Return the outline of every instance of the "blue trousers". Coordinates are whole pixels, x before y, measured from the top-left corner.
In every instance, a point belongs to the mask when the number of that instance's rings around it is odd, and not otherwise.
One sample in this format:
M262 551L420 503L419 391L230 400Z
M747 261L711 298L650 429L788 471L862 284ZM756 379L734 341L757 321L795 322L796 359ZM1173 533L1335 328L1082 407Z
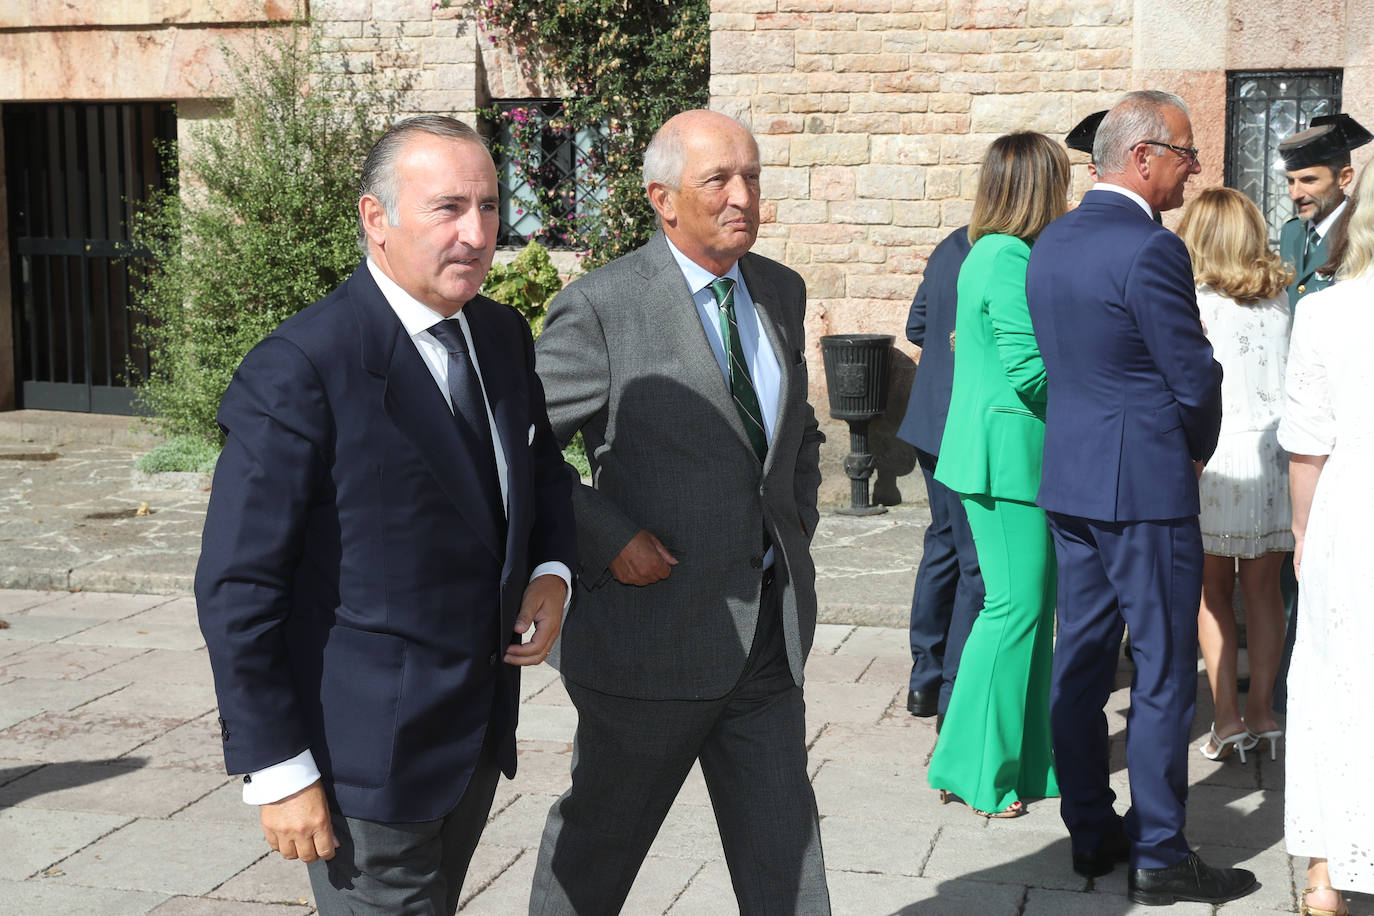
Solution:
M1197 610L1202 580L1203 553L1198 517L1118 523L1096 521L1052 513L1047 514L1059 565L1058 630L1050 697L1052 738L1061 794L1061 812L1075 851L1087 851L1100 845L1117 826L1109 781L1108 727L1104 707L1112 688L1123 629L1129 625L1134 666L1125 748L1133 803L1124 824L1132 844L1131 867L1161 869L1182 860L1190 851L1184 836L1189 740L1197 693Z
M963 647L984 600L984 587L966 513L956 493L933 478L938 457L916 448L917 458L926 484L931 521L924 535L923 553L914 584L909 630L912 665L909 688L918 691L939 690L938 713L946 713Z

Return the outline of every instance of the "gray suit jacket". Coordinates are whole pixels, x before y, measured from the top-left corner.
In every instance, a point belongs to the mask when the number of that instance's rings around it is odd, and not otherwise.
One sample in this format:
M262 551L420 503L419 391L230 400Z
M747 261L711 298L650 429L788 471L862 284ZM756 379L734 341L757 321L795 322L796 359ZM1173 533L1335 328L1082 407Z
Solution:
M645 699L704 699L721 697L736 684L744 668L759 617L764 530L775 545L775 568L782 595L783 626L791 672L799 685L814 634L816 602L810 544L818 518L819 444L824 440L809 402L804 347L805 284L796 272L760 256L746 253L739 265L781 369L777 422L764 466L753 452L680 271L661 232L641 248L574 281L553 300L537 347L537 365L556 437L564 445L581 429L592 467L592 484L573 488L579 541L579 586L560 639L559 669L569 681L603 693ZM667 579L645 587L624 586L610 575L608 565L641 528L657 536L679 561Z

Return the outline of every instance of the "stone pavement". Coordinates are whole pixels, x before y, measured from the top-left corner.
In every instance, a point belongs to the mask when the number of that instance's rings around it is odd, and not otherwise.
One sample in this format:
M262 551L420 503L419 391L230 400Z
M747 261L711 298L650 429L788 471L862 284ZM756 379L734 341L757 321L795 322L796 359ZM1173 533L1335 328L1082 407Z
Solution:
M268 855L252 810L239 801L239 781L223 773L209 668L188 593L205 497L203 478L145 479L129 471L134 448L104 443L46 445L0 440L0 573L9 588L0 594L0 743L0 914L306 914L312 911L303 867ZM903 708L908 660L903 621L925 516L919 507L859 520L826 513L815 542L824 617L808 667L808 742L836 914L1127 914L1139 911L1125 900L1123 870L1091 883L1070 871L1067 838L1053 801L1030 803L1028 816L1010 821L982 821L960 806L942 806L925 783L925 766L934 742L933 720L911 718ZM524 677L518 779L503 782L464 894L464 914L523 913L545 812L568 782L575 714L554 672L542 666ZM1283 760L1211 763L1193 754L1189 836L1210 862L1256 869L1264 886L1254 895L1226 906L1180 905L1169 913L1293 913L1303 874L1282 849ZM626 914L721 914L735 909L703 781L694 770L635 885ZM1116 690L1108 712L1115 748L1113 781L1123 804L1128 796L1122 754L1126 689ZM1200 740L1211 715L1203 679L1195 734ZM1374 900L1359 898L1355 913L1374 913Z

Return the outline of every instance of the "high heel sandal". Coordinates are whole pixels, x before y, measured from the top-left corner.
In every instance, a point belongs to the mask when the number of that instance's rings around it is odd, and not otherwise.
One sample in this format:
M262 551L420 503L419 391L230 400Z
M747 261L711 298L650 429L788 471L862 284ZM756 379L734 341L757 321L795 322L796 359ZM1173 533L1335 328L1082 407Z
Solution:
M1019 817L1026 813L1026 809L1021 800L1013 801L1007 808L999 812L988 812L969 806L969 810L980 817L992 819L1003 819ZM952 792L942 789L939 792L941 805L953 802L957 802L967 804L967 802Z
M1246 729L1252 740L1249 746L1252 749L1258 746L1260 741L1267 740L1269 743L1271 761L1276 760L1276 756L1277 752L1276 748L1278 739L1282 738L1284 733L1282 729L1260 732L1250 732Z
M1208 759L1215 761L1223 759L1234 749L1238 752L1242 764L1246 762L1246 753L1256 745L1258 739L1246 729L1222 739L1217 733L1213 722L1208 741L1199 747L1199 752ZM1209 752L1210 747L1216 748Z
M1318 885L1313 887L1306 888L1302 893L1300 900L1300 916L1349 916L1348 904L1338 890L1328 885ZM1323 890L1329 890L1337 893L1339 902L1337 908L1333 910L1324 908L1314 907L1307 903L1306 898L1309 893Z

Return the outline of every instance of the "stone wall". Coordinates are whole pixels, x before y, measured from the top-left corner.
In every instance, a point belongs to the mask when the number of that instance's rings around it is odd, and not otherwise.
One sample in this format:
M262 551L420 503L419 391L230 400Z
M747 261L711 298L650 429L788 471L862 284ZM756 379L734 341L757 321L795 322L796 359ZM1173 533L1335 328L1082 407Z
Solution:
M904 410L917 353L903 338L907 311L931 249L969 216L981 156L990 140L1008 131L1034 129L1061 138L1079 119L1135 87L1176 90L1190 103L1204 170L1191 184L1198 188L1223 183L1226 69L1344 67L1344 110L1374 125L1374 87L1369 78L1374 26L1374 1L1210 0L712 0L712 107L736 115L757 134L764 162L765 221L757 250L800 270L809 286L808 332L813 402L827 416L818 337L831 333L891 333L898 341L887 414L872 427L880 463L873 494L881 502L925 498L911 450L892 436ZM844 424L822 421L830 439L823 453L825 502L847 500L848 484L839 466L849 442ZM1075 168L1075 196L1088 187L1087 169ZM1087 163L1084 154L1070 153L1073 163Z

